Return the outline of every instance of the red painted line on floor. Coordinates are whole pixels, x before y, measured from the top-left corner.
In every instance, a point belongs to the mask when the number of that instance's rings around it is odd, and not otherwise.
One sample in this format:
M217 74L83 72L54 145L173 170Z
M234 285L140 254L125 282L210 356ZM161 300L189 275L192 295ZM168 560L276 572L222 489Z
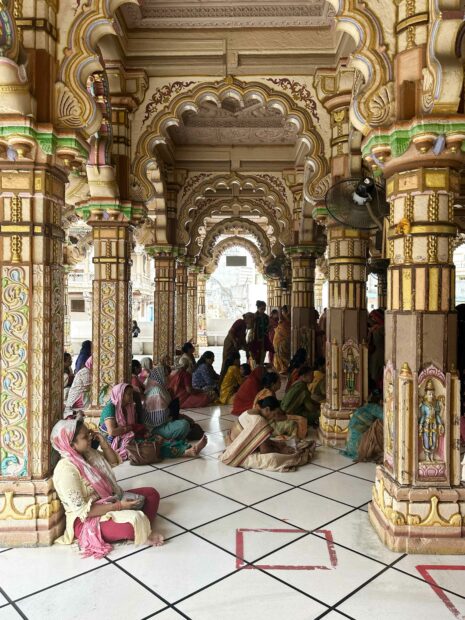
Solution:
M453 565L417 565L416 569L442 601L450 612L457 618L461 620L465 620L465 616L462 616L461 612L457 609L448 596L441 587L429 573L430 570L448 570L461 570L465 571L465 566Z
M332 534L331 530L317 530L314 532L322 533L325 537L329 555L331 566L315 565L270 565L260 564L246 565L244 558L244 532L254 532L258 533L262 532L277 533L307 533L307 530L297 529L276 528L272 529L268 528L238 528L236 531L236 568L251 570L255 569L270 570L331 570L331 568L336 568L338 563L337 556Z
M318 532L324 534L326 541L331 564L332 568L336 568L338 564L338 561L332 533L330 530L317 530L314 532Z

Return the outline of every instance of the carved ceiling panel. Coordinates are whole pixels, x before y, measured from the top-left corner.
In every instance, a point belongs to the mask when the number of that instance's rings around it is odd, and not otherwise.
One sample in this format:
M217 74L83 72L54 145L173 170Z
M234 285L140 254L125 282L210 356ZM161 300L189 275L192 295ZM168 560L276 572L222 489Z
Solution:
M220 108L216 103L208 101L202 103L198 111L190 110L184 113L180 126L172 126L168 130L173 141L177 146L189 145L285 144L290 145L294 144L298 136L299 129L296 124L285 119L281 111L256 101L240 102L232 100L224 100Z
M158 29L173 28L177 29L210 28L228 28L299 27L329 27L334 16L334 10L326 0L276 0L258 1L240 0L233 2L226 0L140 0L140 7L129 5L123 7L122 14L128 28L132 30L154 28Z

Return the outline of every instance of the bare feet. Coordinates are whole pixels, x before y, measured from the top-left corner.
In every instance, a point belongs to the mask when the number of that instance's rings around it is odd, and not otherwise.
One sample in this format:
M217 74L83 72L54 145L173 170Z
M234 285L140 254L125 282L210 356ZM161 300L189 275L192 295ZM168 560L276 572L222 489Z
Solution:
M147 543L153 546L162 546L164 543L164 537L160 534L158 534L154 532L152 532L149 537Z
M203 435L203 436L196 445L187 450L184 454L184 456L189 457L197 457L201 451L207 444L208 440L206 435Z

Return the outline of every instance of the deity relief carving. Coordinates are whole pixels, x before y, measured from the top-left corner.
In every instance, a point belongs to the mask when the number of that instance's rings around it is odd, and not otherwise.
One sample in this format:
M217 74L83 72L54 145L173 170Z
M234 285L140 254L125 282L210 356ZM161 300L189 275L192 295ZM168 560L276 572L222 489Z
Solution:
M418 430L419 474L421 478L430 478L443 477L445 473L445 427L444 423L445 405L445 375L432 365L421 372L418 379Z
M348 340L342 347L342 362L343 378L342 401L343 407L351 407L358 406L360 401L360 358L359 347L352 340Z

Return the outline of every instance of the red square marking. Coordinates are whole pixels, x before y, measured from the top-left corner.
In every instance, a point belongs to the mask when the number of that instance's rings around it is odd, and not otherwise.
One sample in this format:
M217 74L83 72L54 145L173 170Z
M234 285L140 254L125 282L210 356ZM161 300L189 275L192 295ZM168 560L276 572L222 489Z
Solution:
M243 558L244 554L244 532L251 532L289 533L307 533L307 530L295 529L270 529L264 528L256 529L242 528L236 530L236 569L253 569L276 570L329 570L337 566L337 557L331 531L327 530L316 530L315 532L324 534L328 550L330 566L320 565L275 565L253 564L255 565L246 564Z
M465 566L455 565L417 565L416 568L421 575L434 591L452 614L457 618L461 620L464 620L465 618L455 606L447 595L431 575L429 571L438 571L461 570L465 571Z

